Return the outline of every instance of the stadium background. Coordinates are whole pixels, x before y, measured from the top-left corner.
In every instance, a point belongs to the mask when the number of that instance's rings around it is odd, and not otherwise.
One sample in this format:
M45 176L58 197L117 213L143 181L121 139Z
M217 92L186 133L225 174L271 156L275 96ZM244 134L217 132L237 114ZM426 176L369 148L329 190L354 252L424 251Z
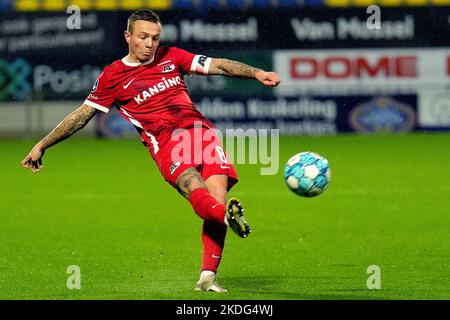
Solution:
M164 43L215 57L226 56L277 71L283 80L283 85L275 90L266 89L253 82L246 83L246 90L241 90L243 82L215 77L187 79L194 101L206 115L216 121L218 127L280 128L281 134L326 134L351 131L364 132L401 132L418 130L449 129L448 89L450 76L449 35L449 9L446 1L291 1L103 1L65 1L61 0L15 1L2 0L0 33L1 71L0 96L2 115L0 122L0 135L36 136L52 128L55 121L85 98L97 76L105 65L121 57L126 50L122 35L130 10L147 6L159 10L165 25ZM115 113L100 118L95 129L98 135L123 136L135 130ZM373 2L381 5L382 30L369 30L365 23L370 16L365 9ZM82 11L80 29L69 30L65 22L71 14L65 10L71 4L78 5Z
M278 72L284 83L273 91L254 82L216 77L186 79L195 104L221 128L281 129L281 164L293 153L309 149L322 153L331 160L334 175L332 189L314 202L303 202L287 192L280 176L261 177L255 167L239 166L242 181L236 193L246 199L260 238L248 239L247 248L231 237L224 270L224 286L238 287L237 294L226 298L272 299L333 298L448 298L449 169L450 89L450 0L273 0L144 0L0 0L0 153L4 162L0 211L3 216L1 298L206 298L193 294L185 295L197 273L199 247L179 252L179 240L200 241L186 229L199 227L183 201L170 203L175 194L164 183L137 142L130 145L129 138L138 140L134 129L115 112L100 115L72 139L51 150L44 160L47 167L39 179L19 171L18 163L35 142L85 99L102 68L127 52L123 37L127 17L137 8L152 8L159 13L166 29L162 44L176 45L196 53L239 60ZM64 285L53 287L54 278L65 284L65 265L79 263L92 274L81 293L68 292ZM389 290L370 295L365 288L366 266L377 261L388 274L383 283ZM148 223L149 215L145 201L153 192L169 202L174 212L164 203L156 201L157 209L165 212ZM367 29L367 7L375 3L381 7L381 30ZM66 24L69 4L81 7L81 29L69 30ZM169 232L152 226L168 222L176 223L177 241L166 243ZM254 274L248 278L234 273L233 261L247 260L243 272ZM102 265L115 259L121 260L111 273ZM115 192L118 185L128 186L125 195ZM173 280L183 288L172 293ZM113 211L134 212L133 218ZM252 258L254 250L267 255ZM292 250L303 259L290 258ZM278 220L270 212L284 213ZM274 204L282 199L283 210ZM125 165L120 171L114 163ZM85 184L96 176L95 183ZM137 182L133 177L146 177ZM140 261L142 255L151 260Z

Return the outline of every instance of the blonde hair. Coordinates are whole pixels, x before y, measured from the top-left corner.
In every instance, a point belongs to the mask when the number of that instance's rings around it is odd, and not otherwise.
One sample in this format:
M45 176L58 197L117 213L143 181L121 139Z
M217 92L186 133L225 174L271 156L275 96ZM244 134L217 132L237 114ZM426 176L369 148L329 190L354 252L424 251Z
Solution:
M148 9L143 9L133 12L132 15L128 18L127 23L127 31L132 34L133 29L133 25L135 21L140 20L148 21L150 22L157 23L161 23L159 16L153 11Z

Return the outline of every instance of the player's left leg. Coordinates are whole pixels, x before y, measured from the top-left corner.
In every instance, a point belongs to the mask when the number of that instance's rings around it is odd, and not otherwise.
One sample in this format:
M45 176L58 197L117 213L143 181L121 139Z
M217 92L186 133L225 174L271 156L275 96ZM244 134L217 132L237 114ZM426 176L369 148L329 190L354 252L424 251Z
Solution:
M203 248L203 255L200 279L197 283L195 290L200 291L205 291L226 292L216 281L217 268L221 260L227 226L225 222L225 208L227 181L228 176L211 176L205 182L202 178L200 173L194 167L189 167L180 174L176 181L178 191L189 200L194 210L203 220L202 238ZM214 192L210 192L209 187Z
M225 241L227 230L227 226L224 224L220 224L214 221L204 219L202 231L203 253L202 271L207 270L212 271L216 273L222 257L222 253ZM225 206L226 202L228 177L224 175L212 175L205 182L211 195L220 203Z
M227 226L211 220L204 220L202 230L203 255L202 259L201 274L196 286L196 291L204 291L227 292L217 283L216 278L217 270L221 260L227 231ZM209 192L221 205L225 206L226 202L227 194L228 177L225 175L212 175L206 179L205 183Z
M216 272L221 260L227 230L227 226L210 220L204 220L202 232L203 252L203 256L202 271L207 270ZM223 174L216 174L210 176L206 179L205 183L210 194L212 196L221 204L225 206L226 210L234 210L233 204L239 203L242 217L239 221L246 224L249 232L251 231L242 214L243 210L238 200L233 197L226 206L227 200L228 176ZM226 217L226 221L229 225L229 220L235 219L235 217L227 213ZM245 238L248 234L243 234Z
M210 220L204 220L202 232L203 252L203 256L200 280L197 283L196 290L223 292L227 291L216 282L216 273L221 260L227 231L227 226ZM240 236L245 238L251 231L242 214L243 210L239 200L232 198L227 202L228 176L224 174L215 174L210 176L206 179L205 183L210 194L227 209L226 220L230 227ZM238 224L242 224L242 229ZM241 229L244 230L242 234Z

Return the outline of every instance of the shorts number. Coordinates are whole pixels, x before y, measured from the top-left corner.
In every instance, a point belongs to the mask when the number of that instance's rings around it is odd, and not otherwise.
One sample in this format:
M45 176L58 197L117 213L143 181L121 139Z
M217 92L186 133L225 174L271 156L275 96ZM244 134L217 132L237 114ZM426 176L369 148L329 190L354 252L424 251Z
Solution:
M228 163L227 160L225 153L222 147L218 146L216 146L215 149L219 156L221 161L222 161L222 163L226 164Z

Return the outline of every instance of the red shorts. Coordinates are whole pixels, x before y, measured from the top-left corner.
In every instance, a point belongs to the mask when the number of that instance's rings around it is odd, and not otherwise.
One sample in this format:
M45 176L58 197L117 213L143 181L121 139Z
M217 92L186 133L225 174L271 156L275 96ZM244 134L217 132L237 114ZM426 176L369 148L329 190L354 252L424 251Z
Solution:
M175 188L177 188L176 182L179 176L188 168L195 168L201 175L204 182L209 177L213 175L224 175L228 176L228 190L238 182L237 172L231 163L223 148L222 144L214 129L202 127L196 127L187 129L177 129L170 134L158 138L150 137L144 132L142 134L144 145L148 148L160 171L165 180Z

